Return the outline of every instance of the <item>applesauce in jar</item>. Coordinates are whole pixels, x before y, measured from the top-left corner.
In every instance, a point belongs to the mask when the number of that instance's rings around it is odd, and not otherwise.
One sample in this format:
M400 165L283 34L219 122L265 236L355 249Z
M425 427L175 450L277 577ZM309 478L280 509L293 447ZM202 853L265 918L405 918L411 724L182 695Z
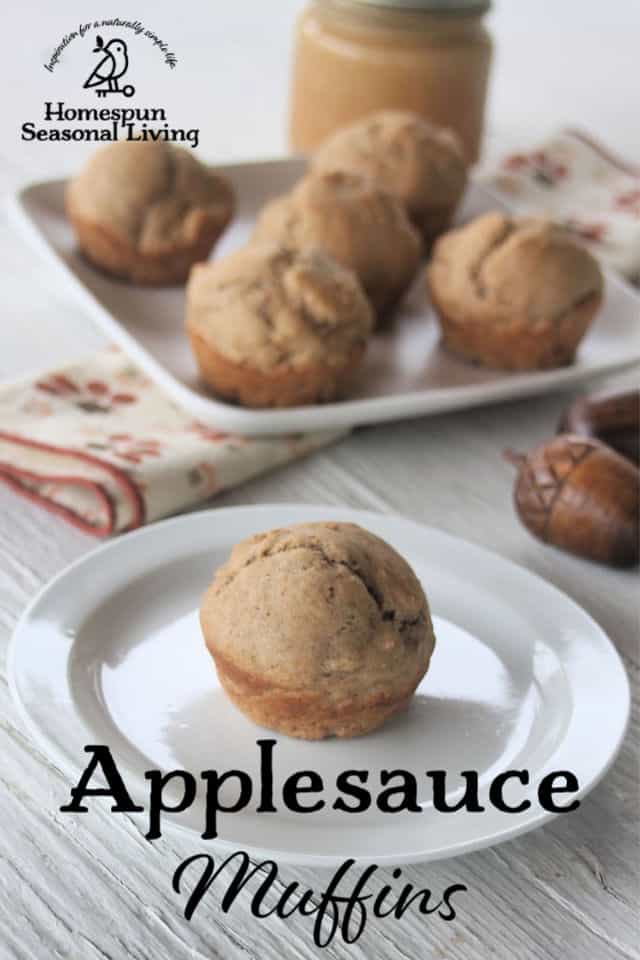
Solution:
M293 148L305 152L313 150L332 132L380 109L412 110L437 124L455 129L460 136L470 163L478 158L482 135L485 103L491 55L491 40L482 20L490 4L480 0L311 0L298 21L293 70L290 137Z

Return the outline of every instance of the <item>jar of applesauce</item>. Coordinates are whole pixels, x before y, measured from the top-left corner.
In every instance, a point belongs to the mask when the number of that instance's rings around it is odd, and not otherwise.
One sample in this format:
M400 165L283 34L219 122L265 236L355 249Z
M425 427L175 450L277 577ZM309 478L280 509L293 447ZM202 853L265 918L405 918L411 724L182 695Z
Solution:
M482 19L490 4L484 0L311 0L299 18L294 57L290 137L293 148L305 152L315 149L331 132L381 108L416 111L435 123L458 131L470 162L477 160L481 143L485 103L492 45Z

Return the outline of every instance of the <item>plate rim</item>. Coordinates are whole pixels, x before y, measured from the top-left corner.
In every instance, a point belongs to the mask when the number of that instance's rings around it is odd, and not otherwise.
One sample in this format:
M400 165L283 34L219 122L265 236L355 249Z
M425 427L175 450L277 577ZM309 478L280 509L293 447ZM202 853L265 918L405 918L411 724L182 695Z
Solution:
M393 512L382 512L339 505L307 504L284 502L211 508L165 519L114 538L93 548L70 563L44 584L28 604L16 623L11 635L7 652L7 681L13 701L29 735L47 760L65 775L75 779L81 770L81 764L74 765L32 717L19 692L16 665L22 633L29 630L30 620L40 604L50 597L60 582L81 566L106 553L122 549L122 545L153 535L160 536L171 527L193 523L204 524L204 517L216 518L223 514L259 516L274 510L287 511L302 511L329 516L333 513L352 515L353 522L382 519L400 523L427 533L432 532L453 544L489 556L531 578L544 590L550 590L574 611L587 619L600 636L622 683L624 702L615 703L619 716L617 737L613 745L609 745L607 759L586 784L581 784L575 797L581 800L603 780L617 758L626 736L630 719L631 699L629 678L621 656L611 638L590 613L558 587L540 575L495 551L440 529ZM527 821L514 823L488 839L483 835L471 840L455 843L429 851L419 849L401 854L353 855L358 865L376 864L382 867L448 859L501 844L543 826L562 814L539 810ZM325 855L300 851L279 850L218 838L207 842L214 850L229 851L246 850L251 857L287 864L327 868L334 867L344 859L333 854ZM176 831L193 839L194 829L170 819L165 826L166 832ZM135 814L134 818L142 817L146 814Z
M640 363L640 343L636 352L617 360L595 363L586 368L576 364L548 371L531 371L479 384L443 387L321 404L278 409L254 410L233 405L218 399L201 395L175 377L99 300L66 263L39 228L28 207L29 197L38 191L64 186L68 177L27 182L8 197L9 216L35 250L61 273L69 293L103 332L117 342L172 399L202 421L244 435L261 435L327 429L338 429L430 415L514 400L539 394L548 389L561 390L581 382L628 369ZM292 166L301 162L298 154L274 160L256 160L219 166L223 172L268 166ZM607 286L619 286L625 295L637 300L640 312L640 297L627 282L607 267L603 267ZM510 209L509 205L497 197L481 182L474 178L470 182L471 189L490 198L494 204Z

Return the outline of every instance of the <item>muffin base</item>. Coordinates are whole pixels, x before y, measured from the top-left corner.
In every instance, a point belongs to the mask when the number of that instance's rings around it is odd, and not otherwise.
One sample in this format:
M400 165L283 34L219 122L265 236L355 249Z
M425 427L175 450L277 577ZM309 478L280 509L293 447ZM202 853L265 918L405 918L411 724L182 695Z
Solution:
M230 664L226 670L217 654L215 659L218 677L225 692L238 709L249 719L257 725L298 739L317 740L332 737L345 738L365 735L383 725L389 718L407 708L411 698L422 677L422 673L402 696L392 700L386 695L381 695L368 701L331 704L314 691L290 691L254 682Z
M265 372L230 360L212 348L205 338L188 328L189 339L203 380L217 395L250 408L297 406L331 401L342 395L348 387L354 371L361 364L366 348L365 343L354 347L341 367L318 366L301 369L281 367L272 372Z
M558 319L541 322L534 328L528 320L515 318L506 322L500 319L492 323L484 319L468 319L455 316L429 283L431 300L437 312L442 334L442 342L446 349L465 360L488 368L512 371L530 371L558 368L572 363L578 346L603 301L600 293L590 295Z
M145 254L136 250L118 236L100 224L86 220L69 212L69 218L75 231L81 251L91 264L114 278L139 285L160 286L182 284L186 282L192 265L208 258L215 244L230 221L232 213L230 209L227 217L214 221L204 215L197 229L198 240L192 244L168 248L161 253Z

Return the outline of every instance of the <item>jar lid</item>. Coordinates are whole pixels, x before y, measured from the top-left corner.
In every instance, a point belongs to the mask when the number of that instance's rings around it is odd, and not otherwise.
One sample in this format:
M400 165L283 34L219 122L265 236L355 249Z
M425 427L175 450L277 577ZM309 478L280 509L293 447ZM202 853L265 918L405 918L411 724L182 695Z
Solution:
M420 11L436 13L484 13L490 8L491 4L490 0L353 0L357 3L370 6L387 7L392 7L409 11Z

